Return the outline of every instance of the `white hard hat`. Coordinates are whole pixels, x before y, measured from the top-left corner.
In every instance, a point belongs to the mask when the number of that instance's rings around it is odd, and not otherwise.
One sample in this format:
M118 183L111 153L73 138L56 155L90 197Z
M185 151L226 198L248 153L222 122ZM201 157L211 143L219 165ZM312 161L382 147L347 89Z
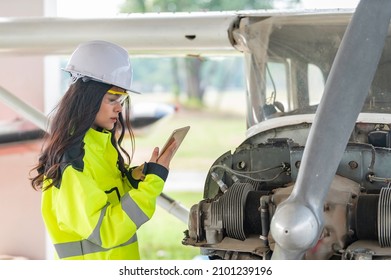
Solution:
M96 40L80 44L72 54L70 59L64 70L71 74L73 82L80 78L86 79L90 79L116 86L132 92L139 93L131 89L133 72L128 53L124 48L115 44L109 42Z

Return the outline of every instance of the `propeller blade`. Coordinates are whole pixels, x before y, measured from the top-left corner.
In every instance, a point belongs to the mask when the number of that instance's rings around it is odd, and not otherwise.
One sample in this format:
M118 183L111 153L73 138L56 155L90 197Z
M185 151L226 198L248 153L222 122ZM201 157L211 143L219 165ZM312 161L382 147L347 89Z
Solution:
M323 205L333 179L349 139L352 130L367 96L383 49L389 26L391 14L391 0L361 0L348 26L336 56L328 79L326 83L324 93L316 114L315 119L308 137L296 183L294 188L289 198L278 206L271 222L271 232L276 244L272 259L302 259L306 251L316 244L323 228Z

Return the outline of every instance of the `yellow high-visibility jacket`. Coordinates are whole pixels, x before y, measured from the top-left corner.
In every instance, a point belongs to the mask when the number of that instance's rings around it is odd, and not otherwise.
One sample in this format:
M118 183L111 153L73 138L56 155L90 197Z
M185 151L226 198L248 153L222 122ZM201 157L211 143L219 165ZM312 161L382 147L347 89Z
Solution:
M60 185L51 187L44 191L42 195L42 214L46 227L55 249L57 259L91 260L106 259L140 259L136 232L139 227L151 218L155 210L157 198L162 191L168 172L166 168L156 163L146 163L144 180L135 180L131 185L127 178L122 176L117 166L118 154L110 141L111 133L106 131L100 132L91 128L86 134L82 142L66 152L64 156L62 169L62 177ZM51 180L45 180L43 188L49 184Z

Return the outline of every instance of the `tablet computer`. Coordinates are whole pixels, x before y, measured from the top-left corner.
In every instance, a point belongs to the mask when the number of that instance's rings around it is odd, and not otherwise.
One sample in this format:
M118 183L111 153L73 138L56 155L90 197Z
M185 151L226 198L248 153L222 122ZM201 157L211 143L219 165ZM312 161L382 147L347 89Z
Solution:
M177 144L176 148L173 153L173 156L181 144L183 140L187 134L190 128L190 126L186 126L181 128L176 129L173 131L163 147L160 151L158 158L158 160L163 153L164 153L171 143L175 140Z

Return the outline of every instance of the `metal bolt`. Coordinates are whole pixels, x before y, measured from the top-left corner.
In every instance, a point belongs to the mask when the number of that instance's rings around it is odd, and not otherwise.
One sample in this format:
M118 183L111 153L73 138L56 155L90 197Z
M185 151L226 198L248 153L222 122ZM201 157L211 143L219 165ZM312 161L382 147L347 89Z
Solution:
M354 161L350 161L348 164L351 169L355 169L358 168L358 163Z

